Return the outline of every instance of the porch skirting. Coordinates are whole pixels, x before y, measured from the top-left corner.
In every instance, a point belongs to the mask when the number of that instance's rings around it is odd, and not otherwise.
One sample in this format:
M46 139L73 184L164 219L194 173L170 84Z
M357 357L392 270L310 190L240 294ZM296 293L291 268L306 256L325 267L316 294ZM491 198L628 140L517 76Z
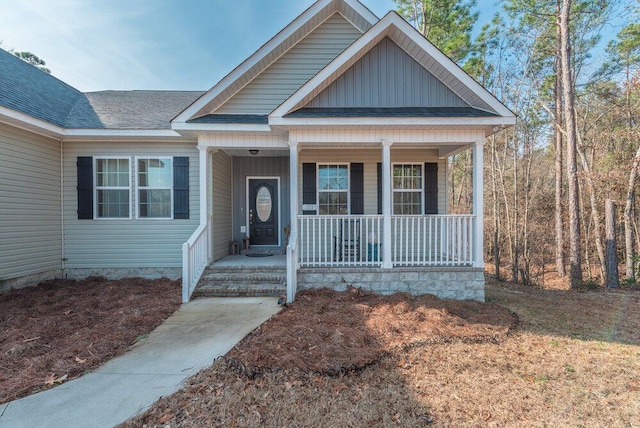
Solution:
M325 287L340 291L344 291L350 286L382 294L392 294L396 292L406 292L416 295L431 294L443 299L472 300L485 301L484 286L484 269L469 267L421 267L417 268L407 267L390 269L374 268L346 268L299 268L297 278L298 290Z

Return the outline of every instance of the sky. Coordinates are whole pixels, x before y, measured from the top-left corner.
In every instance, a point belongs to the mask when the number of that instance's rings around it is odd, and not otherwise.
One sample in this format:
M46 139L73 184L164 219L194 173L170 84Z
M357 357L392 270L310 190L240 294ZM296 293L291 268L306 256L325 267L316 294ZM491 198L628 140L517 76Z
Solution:
M163 90L207 90L310 6L315 0L0 0L0 40L2 48L32 52L45 60L53 75L81 91L148 89ZM477 11L481 14L477 27L491 19L497 9L496 0L478 0ZM381 17L394 8L393 0L361 0L376 16Z

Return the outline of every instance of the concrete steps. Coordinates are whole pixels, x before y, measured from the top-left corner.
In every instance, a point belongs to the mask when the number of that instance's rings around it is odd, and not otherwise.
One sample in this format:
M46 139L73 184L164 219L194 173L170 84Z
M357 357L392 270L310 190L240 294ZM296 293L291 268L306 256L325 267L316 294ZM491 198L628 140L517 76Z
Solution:
M257 267L237 266L228 266L220 267L210 266L205 271L193 294L194 297L243 297L280 296L286 294L286 268L278 266L261 266Z

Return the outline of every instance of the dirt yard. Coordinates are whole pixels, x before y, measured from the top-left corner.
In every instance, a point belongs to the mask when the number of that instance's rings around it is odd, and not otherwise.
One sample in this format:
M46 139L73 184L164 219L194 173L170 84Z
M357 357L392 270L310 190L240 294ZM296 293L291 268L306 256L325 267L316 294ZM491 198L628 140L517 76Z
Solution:
M0 400L0 404L56 386L94 369L110 359L123 353L137 340L150 332L178 308L180 301L180 286L177 282L164 279L157 280L131 279L116 281L109 281L102 278L89 278L82 281L54 280L43 283L38 286L11 291L0 296Z
M279 426L586 426L605 427L640 426L640 291L588 291L544 290L497 283L488 279L487 303L443 301L430 296L415 298L406 295L376 296L353 289L343 293L320 290L299 294L297 301L244 339L227 356L190 379L183 390L162 399L145 414L125 423L124 427ZM0 403L49 388L90 370L121 353L167 318L179 305L180 289L176 282L139 280L114 281L92 278L81 282L59 281L0 295Z
M640 426L640 293L632 291L549 291L488 282L487 290L488 304L441 301L431 297L415 299L406 296L378 297L353 290L342 294L324 291L303 293L295 303L250 335L223 359L193 377L182 391L162 399L146 413L124 424L125 427L280 426L583 426L606 427ZM512 312L517 313L517 327Z

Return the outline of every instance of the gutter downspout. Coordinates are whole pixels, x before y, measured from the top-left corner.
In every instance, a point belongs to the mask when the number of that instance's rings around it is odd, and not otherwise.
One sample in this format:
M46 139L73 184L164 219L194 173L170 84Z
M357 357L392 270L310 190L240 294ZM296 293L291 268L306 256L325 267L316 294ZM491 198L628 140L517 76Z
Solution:
M65 253L65 236L64 213L64 207L65 209L64 200L64 144L62 139L59 140L60 146L60 203L61 235L61 273L64 278L65 276L65 264L66 260Z

